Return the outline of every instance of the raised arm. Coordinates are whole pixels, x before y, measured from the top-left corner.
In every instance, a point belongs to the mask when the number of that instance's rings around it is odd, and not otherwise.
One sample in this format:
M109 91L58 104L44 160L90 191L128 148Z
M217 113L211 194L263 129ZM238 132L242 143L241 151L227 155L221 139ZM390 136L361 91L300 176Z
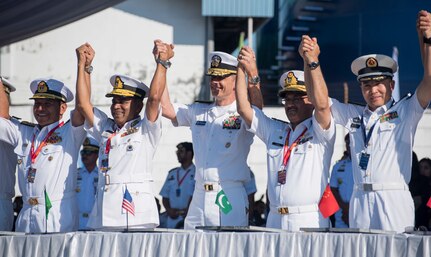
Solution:
M330 127L331 117L328 93L327 87L320 67L318 58L320 53L320 49L316 38L311 38L307 35L303 35L301 43L298 49L300 54L303 59L304 63L304 71L305 83L308 97L313 104L315 109L315 117L318 122L323 129L327 129Z
M250 99L251 104L261 109L263 108L263 99L260 87L260 80L254 51L248 46L244 46L240 51L238 57L238 61L243 67L248 77L249 82L248 85L248 92ZM259 78L259 82L252 82L253 78Z
M248 99L246 80L245 71L242 63L246 62L244 57L239 58L238 56L238 62L239 60L237 71L235 91L236 96L236 100L237 110L238 112L244 120L249 127L251 126L253 116L253 112L250 101Z
M146 106L146 113L147 119L153 122L158 118L158 112L162 97L166 87L166 77L168 66L162 64L169 61L174 55L174 46L171 44L167 44L159 40L155 40L154 43L153 54L157 65L150 87L149 95Z
M72 121L72 125L76 126L80 125L84 122L84 118L87 122L91 127L93 124L94 115L93 106L90 101L91 95L91 88L90 71L88 69L91 65L95 55L95 52L89 43L85 43L76 49L77 60L78 64L77 71L76 94L76 110L78 111L73 112Z
M7 119L11 118L10 117L9 112L9 102L8 97L6 93L6 86L5 86L0 77L0 117Z
M418 14L417 22L416 26L417 28L419 40L419 47L420 47L423 66L424 71L423 78L418 87L416 95L420 104L423 108L427 107L431 100L431 42L423 42L425 37L429 41L431 38L431 15L428 11L421 10Z

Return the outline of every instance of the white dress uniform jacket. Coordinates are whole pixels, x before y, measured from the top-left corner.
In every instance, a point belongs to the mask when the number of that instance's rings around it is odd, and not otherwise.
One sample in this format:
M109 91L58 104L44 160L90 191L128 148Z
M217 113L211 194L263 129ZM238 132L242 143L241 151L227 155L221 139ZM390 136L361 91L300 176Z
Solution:
M15 195L15 189L16 176L17 156L14 151L14 147L11 145L0 140L0 150L1 148L0 161L1 165L0 172L1 177L0 182L0 231L11 231L13 227L14 215L12 199ZM18 127L19 121L14 118L11 118L11 121Z
M96 167L90 172L84 167L77 169L77 181L76 188L79 213L79 229L82 230L88 229L87 225L90 213L94 205L96 192L97 192L98 180L99 175L98 172L98 168Z
M406 228L414 226L414 205L408 186L411 176L412 150L413 142L418 123L423 114L424 110L419 103L416 94L401 99L397 104L392 100L372 112L366 107L343 104L332 98L331 110L336 123L342 125L349 130L351 146L352 165L355 187L350 201L349 218L350 227L355 228L379 229L391 231L404 232ZM375 123L366 151L370 156L366 170L359 168L361 152L365 150L364 129L365 127L367 134Z
M344 203L349 203L352 193L354 184L353 180L352 167L352 162L350 158L349 158L338 161L335 165L332 170L330 181L330 188L337 188L341 198ZM349 226L342 220L342 216L343 212L341 208L335 213L335 228L348 228Z
M278 174L283 162L283 149L288 133L291 128L290 124L269 118L262 111L257 108L253 107L254 114L251 126L249 130L254 133L266 144L267 150L268 180L268 191L270 206L270 211L267 221L267 227L283 229L290 231L298 231L302 227L329 227L329 220L324 218L319 211L318 204L328 183L330 174L330 163L333 152L333 148L335 137L335 126L332 120L329 130L323 130L313 116L296 126L295 130L290 132L289 146L307 129L304 135L292 152L286 168L286 180L285 184L278 183ZM288 209L288 214L282 214Z
M17 128L11 121L4 119L0 119L0 139L15 147L15 152L18 156L18 177L19 187L23 197L23 207L18 217L16 224L16 230L22 232L33 233L50 232L67 232L76 230L78 228L77 205L75 194L76 181L75 170L80 147L85 137L85 132L83 126L77 127L73 127L70 122L66 122L63 126L58 128L47 140L48 144L43 147L35 162L32 167L36 169L36 173L34 183L29 183L27 177L29 168L31 164L30 148L31 148L33 136L35 137L34 144L35 150L52 129L56 127L61 122L56 122L41 129L36 126L31 126L20 124ZM46 221L44 192L45 188L52 205Z
M247 196L244 186L244 182L250 179L249 169L246 162L254 134L246 131L245 123L236 111L236 101L227 106L217 106L213 104L196 103L189 105L174 105L179 126L189 126L191 130L196 164L196 183L194 193L185 222L185 229L192 229L196 226L244 226L248 224L248 203ZM217 193L223 190L232 206L232 210L226 214L220 211L219 207L215 204Z
M193 195L195 184L195 165L193 164L186 169L179 167L170 170L161 190L160 195L164 198L169 199L170 207L177 209L187 209L189 202ZM169 228L175 228L179 222L184 220L184 217L180 215L175 220L168 216L166 227Z
M95 229L126 228L128 219L128 226L131 228L153 228L158 226L159 222L158 211L152 189L152 161L161 136L161 109L159 112L158 118L154 123L149 121L146 117L128 121L120 130L116 125L113 119L109 119L107 115L98 109L94 107L94 125L92 128L85 124L85 130L100 143L99 156L99 182L95 205L90 215L90 218L87 226ZM128 214L122 207L123 196L127 187L135 207L135 215ZM109 167L106 173L109 177L109 180L102 171L103 162L108 159ZM106 157L105 153L107 142L111 136L111 145L108 158ZM113 132L116 136L112 136Z

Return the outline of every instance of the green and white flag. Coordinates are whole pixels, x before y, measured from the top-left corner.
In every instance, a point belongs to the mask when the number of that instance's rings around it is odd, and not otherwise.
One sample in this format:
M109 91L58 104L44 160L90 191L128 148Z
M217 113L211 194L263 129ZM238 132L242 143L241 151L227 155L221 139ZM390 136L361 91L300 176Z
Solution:
M229 213L232 209L232 206L228 199L226 194L225 194L224 190L222 190L217 194L215 204L219 206L220 210L225 214Z
M45 207L46 215L46 219L48 219L48 215L50 208L51 210L52 205L50 200L46 191L46 189L44 190L45 202Z

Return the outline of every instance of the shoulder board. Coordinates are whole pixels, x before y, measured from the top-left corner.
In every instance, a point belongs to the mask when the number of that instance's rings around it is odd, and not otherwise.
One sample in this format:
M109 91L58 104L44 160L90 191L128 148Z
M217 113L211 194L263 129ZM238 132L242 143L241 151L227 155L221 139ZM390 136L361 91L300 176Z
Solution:
M207 101L201 100L197 100L193 103L211 104L215 102L213 101Z
M179 168L177 167L175 168L174 168L170 170L169 170L168 174L177 170Z
M366 105L365 104L356 102L348 101L348 105L349 104L365 107Z
M81 171L82 169L82 167L80 167L76 169L78 170L76 171Z
M68 120L63 124L66 124L70 122L70 118L69 120Z
M288 124L291 124L289 122L282 120L272 117L271 119L273 119L273 120Z
M115 123L114 119L110 118L107 119Z
M31 127L35 127L37 124L26 121L21 121L20 124Z
M11 118L13 118L17 120L21 120L21 118L15 116L11 116Z

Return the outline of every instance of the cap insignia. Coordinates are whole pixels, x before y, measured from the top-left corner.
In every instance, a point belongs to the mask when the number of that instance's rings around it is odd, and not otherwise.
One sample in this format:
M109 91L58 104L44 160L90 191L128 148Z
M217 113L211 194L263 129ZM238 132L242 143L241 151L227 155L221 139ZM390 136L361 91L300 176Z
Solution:
M123 82L119 76L118 75L115 79L115 87L113 88L118 89L123 89L124 82Z
M45 81L40 81L38 85L37 92L40 93L46 93L48 90L48 86Z
M375 57L371 57L367 59L366 62L366 67L377 67L378 65L377 59L373 58Z
M222 60L220 56L216 55L215 54L212 58L211 65L211 67L215 67L217 68L220 64Z
M296 85L298 84L298 81L293 72L288 72L288 73L285 80L285 86Z

